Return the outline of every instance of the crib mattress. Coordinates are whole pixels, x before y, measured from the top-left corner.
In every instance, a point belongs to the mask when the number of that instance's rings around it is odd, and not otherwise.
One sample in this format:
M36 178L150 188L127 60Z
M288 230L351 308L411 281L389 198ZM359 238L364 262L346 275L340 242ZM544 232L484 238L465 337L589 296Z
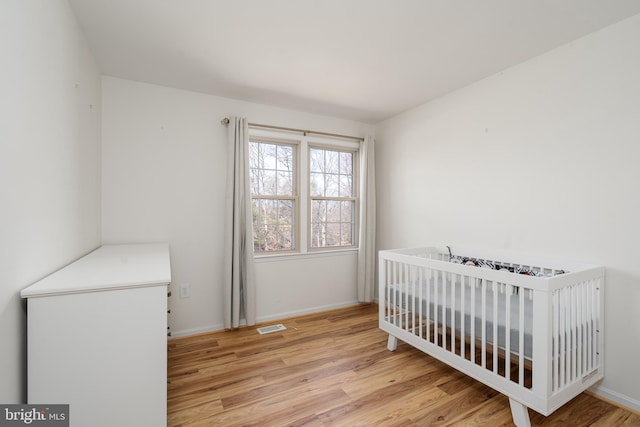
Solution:
M525 358L530 359L532 354L532 319L533 301L526 294L522 300L514 287L511 291L494 289L490 284L486 286L483 305L483 289L480 279L477 284L464 284L464 306L461 299L463 284L459 281L444 285L438 283L436 299L436 286L423 283L414 285L403 283L388 286L393 295L388 302L409 310L439 324L445 323L448 328L454 327L457 332L462 332L462 323L464 318L464 335L470 337L473 328L475 338L484 340L490 349L496 340L494 336L494 324L497 324L497 344L500 349L513 354L520 354L520 333L521 325L520 318L521 304L524 312L523 333L523 349ZM506 335L507 323L509 330L509 349L506 348L507 342ZM497 301L497 310L494 315L494 301ZM507 313L507 298L509 302L509 313ZM455 293L455 297L452 305L452 293Z

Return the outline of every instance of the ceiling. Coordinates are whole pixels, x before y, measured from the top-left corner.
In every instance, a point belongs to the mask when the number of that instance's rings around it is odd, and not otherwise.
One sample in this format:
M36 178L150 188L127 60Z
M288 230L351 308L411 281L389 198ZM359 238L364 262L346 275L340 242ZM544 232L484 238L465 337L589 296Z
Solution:
M640 12L640 0L223 0L69 0L102 71L106 75L370 123L377 122L481 79Z

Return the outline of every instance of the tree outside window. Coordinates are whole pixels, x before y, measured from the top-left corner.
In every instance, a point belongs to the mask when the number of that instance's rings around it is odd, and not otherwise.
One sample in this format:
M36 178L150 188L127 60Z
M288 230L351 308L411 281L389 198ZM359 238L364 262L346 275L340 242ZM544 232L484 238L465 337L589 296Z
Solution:
M354 152L312 147L309 151L310 157L310 187L311 209L311 230L310 247L317 248L343 246L354 246L355 218L355 206L353 170L354 158Z
M295 226L296 213L294 156L295 146L257 141L250 141L250 180L252 199L254 242L254 252L281 251L290 251L296 249Z

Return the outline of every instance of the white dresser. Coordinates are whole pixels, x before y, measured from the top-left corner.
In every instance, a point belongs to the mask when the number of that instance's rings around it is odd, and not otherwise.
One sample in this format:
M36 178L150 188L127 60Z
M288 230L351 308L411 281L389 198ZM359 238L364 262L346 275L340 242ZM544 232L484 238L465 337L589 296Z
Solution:
M20 295L27 300L28 404L70 404L70 426L112 427L116 426L157 427L166 425L167 357L167 292L171 278L169 246L165 244L139 244L133 245L106 245L23 290Z

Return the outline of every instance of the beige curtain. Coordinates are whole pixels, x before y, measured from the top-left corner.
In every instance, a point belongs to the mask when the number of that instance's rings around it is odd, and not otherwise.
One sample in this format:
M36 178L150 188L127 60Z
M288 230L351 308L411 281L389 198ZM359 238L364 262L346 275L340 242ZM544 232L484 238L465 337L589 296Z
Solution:
M375 296L376 242L375 232L376 220L375 177L375 170L374 139L370 135L363 141L360 151L360 218L358 264L357 283L357 294L359 302L372 302Z
M244 319L248 325L254 325L256 313L255 288L255 275L253 257L252 217L249 181L249 158L248 123L245 118L230 117L228 128L228 163L226 199L225 232L224 296L224 328L238 328Z

